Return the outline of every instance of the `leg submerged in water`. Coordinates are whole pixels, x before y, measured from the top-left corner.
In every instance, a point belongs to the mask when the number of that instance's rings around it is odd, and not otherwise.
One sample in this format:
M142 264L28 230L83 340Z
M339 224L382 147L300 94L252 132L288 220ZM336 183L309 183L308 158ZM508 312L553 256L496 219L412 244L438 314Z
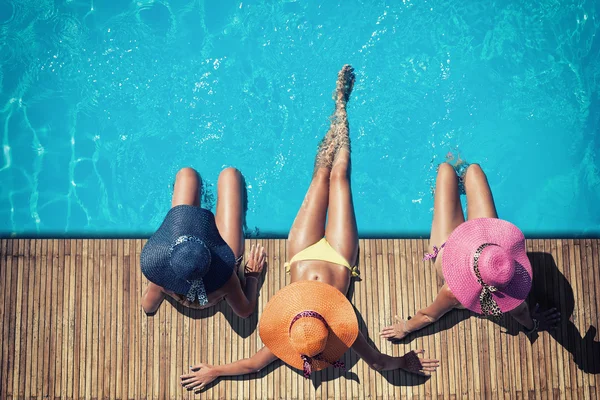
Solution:
M352 265L355 265L358 251L358 235L350 182L351 165L349 127L346 108L354 83L355 77L352 66L345 65L339 73L336 89L336 105L330 130L335 131L336 152L334 157L330 180L329 205L329 213L325 236L332 247Z

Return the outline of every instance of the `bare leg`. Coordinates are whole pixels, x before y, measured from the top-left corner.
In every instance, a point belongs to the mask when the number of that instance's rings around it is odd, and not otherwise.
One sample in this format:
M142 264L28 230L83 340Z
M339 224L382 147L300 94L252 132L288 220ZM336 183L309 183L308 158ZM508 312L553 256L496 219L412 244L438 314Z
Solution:
M215 218L217 227L222 237L232 250L236 258L242 255L244 251L244 234L243 230L244 212L244 194L243 179L241 174L236 168L226 168L220 173L218 181L216 213Z
M193 168L183 168L177 172L172 199L172 207L180 205L200 206L199 194L201 183L198 173ZM153 314L160 306L165 296L165 291L162 287L150 282L143 294L141 303L144 310L148 314Z
M497 218L497 214L492 194L485 174L478 164L471 164L467 170L465 178L465 187L467 199L467 212L469 220L477 218Z
M201 183L198 173L192 168L187 167L182 169L177 173L174 188L172 199L172 207L179 205L183 205L200 206L199 194Z
M288 236L288 259L291 259L297 253L322 239L325 233L325 227L329 197L329 184L331 169L335 152L334 129L330 128L318 147L312 180L303 202L293 223Z
M455 228L465 221L459 194L458 178L454 169L449 163L441 163L438 169L434 201L434 212L429 245L429 252L433 252L433 246L440 247L447 239ZM441 261L443 253L443 248L435 261L435 264L438 276L442 277L441 268Z
M350 182L351 165L349 128L346 109L346 104L349 99L355 78L352 67L347 65L339 72L336 93L336 108L331 128L337 132L335 138L337 150L333 164L330 181L329 196L329 215L325 235L332 247L352 265L356 263L358 248L358 235Z

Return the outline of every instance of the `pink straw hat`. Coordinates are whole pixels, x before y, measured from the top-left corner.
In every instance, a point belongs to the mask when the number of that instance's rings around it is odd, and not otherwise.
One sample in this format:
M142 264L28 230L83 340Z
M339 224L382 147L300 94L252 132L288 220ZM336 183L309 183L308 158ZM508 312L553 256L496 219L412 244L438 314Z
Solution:
M499 315L515 308L525 300L531 289L532 283L532 268L526 252L524 234L510 222L495 218L478 218L463 223L453 231L445 244L442 260L443 275L451 291L463 306L477 313L487 315Z

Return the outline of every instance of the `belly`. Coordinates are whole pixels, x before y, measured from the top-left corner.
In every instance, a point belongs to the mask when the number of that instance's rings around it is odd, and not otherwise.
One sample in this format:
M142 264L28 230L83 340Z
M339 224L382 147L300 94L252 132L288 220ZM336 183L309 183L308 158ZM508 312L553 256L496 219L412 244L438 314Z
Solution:
M351 278L351 274L349 269L343 266L324 261L314 260L304 260L293 263L290 268L291 282L307 280L314 280L326 283L334 287L344 294L347 293Z

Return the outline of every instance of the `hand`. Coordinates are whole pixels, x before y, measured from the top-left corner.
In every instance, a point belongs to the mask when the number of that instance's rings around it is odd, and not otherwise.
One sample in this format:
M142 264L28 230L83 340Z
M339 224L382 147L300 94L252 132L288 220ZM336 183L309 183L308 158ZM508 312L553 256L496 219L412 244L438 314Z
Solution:
M380 332L380 336L385 338L389 340L398 340L403 338L407 336L410 332L407 327L407 321L401 319L397 316L395 316L396 323L385 328Z
M213 366L206 364L201 363L195 366L190 367L191 373L180 376L181 381L181 385L185 388L189 390L194 390L197 394L203 389L210 383L220 376L216 373Z
M404 365L401 368L408 372L420 375L427 376L431 375L431 372L435 371L439 365L439 360L420 358L419 356L424 354L425 351L422 349L415 351L411 351L403 356Z
M248 260L244 268L244 272L245 276L256 276L260 275L263 270L265 263L266 258L266 254L263 246L259 245L252 245L249 256L248 255Z
M556 328L556 327L560 320L560 313L556 308L552 308L543 312L539 312L540 305L536 303L536 307L530 317L537 320L539 324L538 331L550 330Z

